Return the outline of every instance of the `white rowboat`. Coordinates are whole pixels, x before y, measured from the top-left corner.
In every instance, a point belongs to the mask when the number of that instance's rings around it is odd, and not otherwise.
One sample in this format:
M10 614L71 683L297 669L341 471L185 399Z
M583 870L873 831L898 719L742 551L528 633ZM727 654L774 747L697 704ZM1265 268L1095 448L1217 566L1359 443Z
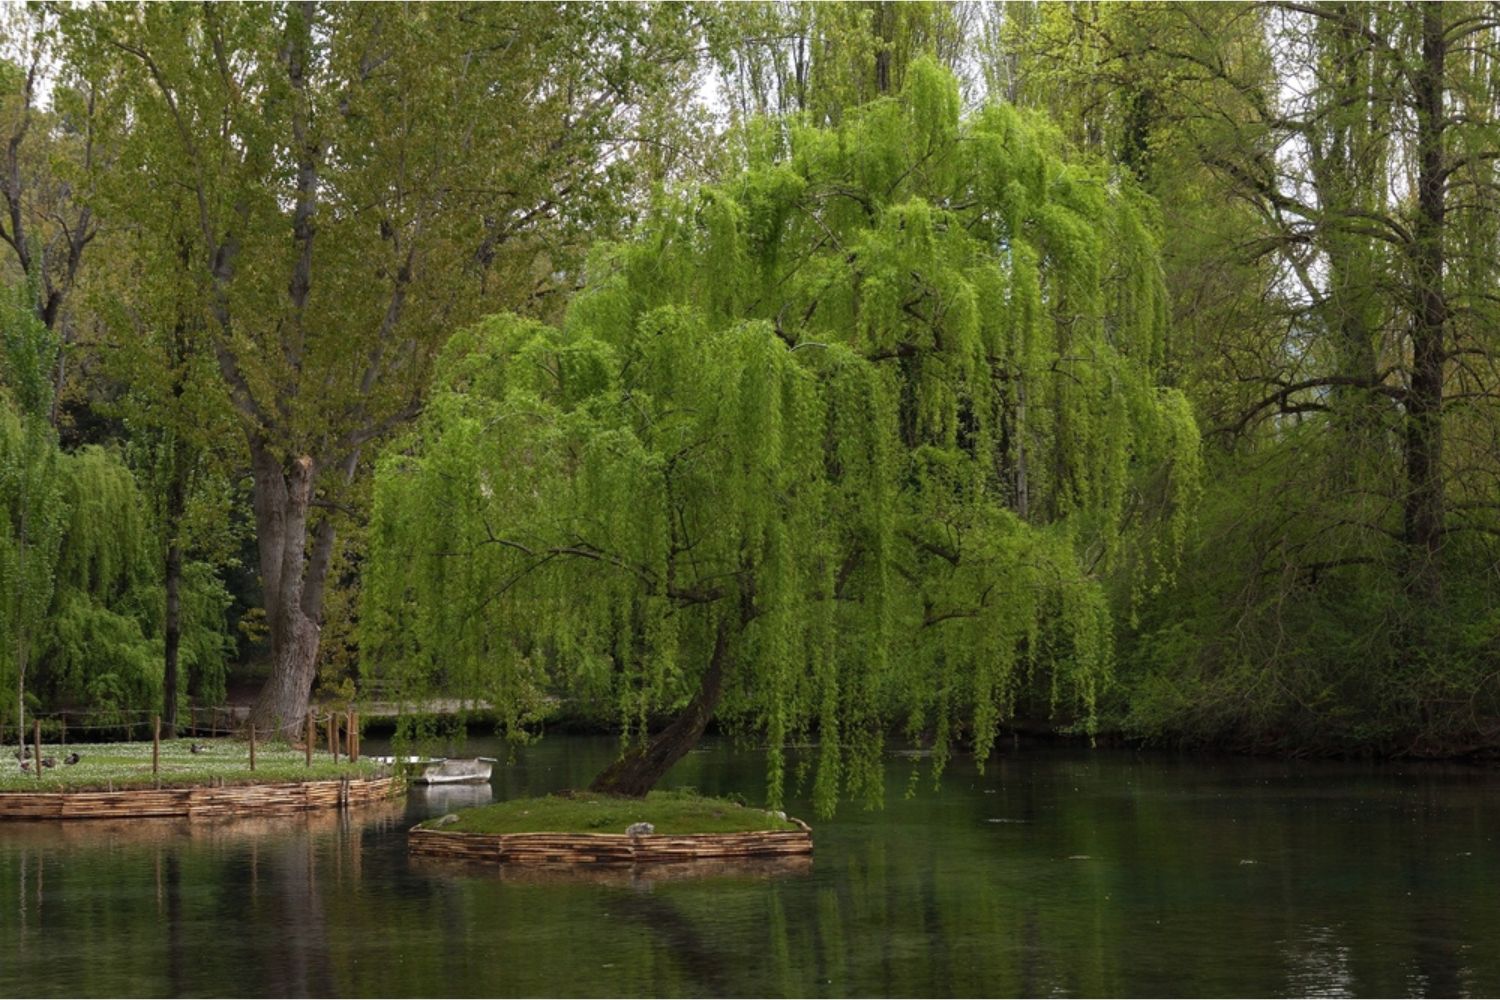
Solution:
M489 782L495 758L486 757L466 758L432 758L409 757L379 757L375 759L381 763L399 765L404 769L414 784L472 783Z

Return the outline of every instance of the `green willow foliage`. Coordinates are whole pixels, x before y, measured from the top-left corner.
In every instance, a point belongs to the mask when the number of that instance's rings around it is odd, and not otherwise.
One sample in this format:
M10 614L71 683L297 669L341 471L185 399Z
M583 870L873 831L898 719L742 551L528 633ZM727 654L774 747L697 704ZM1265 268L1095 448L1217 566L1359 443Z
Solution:
M159 538L133 474L114 451L88 446L65 457L64 503L68 511L58 575L58 588L43 645L46 689L53 698L105 712L141 712L161 705L164 655L162 616L165 600ZM213 703L223 699L227 656L232 652L224 619L231 597L209 565L193 561L184 568L181 670L195 685L200 700Z
M6 351L0 373L0 660L11 691L31 693L33 704L65 704L98 710L139 713L160 704L163 651L160 622L164 598L154 530L134 477L115 451L95 446L63 453L48 418L56 340L36 318L24 293L11 293L0 316ZM195 563L186 574L183 661L205 695L221 697L227 648L224 615L230 598L214 572ZM0 714L14 723L18 707L13 701Z
M0 296L0 433L0 662L16 699L7 706L19 716L24 710L27 676L36 654L35 647L54 591L65 517L61 460L48 414L51 398L49 377L57 350L56 340L29 308L31 288L5 290Z
M962 122L953 78L927 61L912 66L903 93L851 112L832 130L781 118L751 124L744 167L727 182L663 199L636 239L600 249L561 330L502 315L456 335L441 357L432 399L419 426L386 454L377 473L361 646L405 697L437 689L491 700L512 732L539 716L554 693L614 706L637 737L652 714L683 707L721 651L725 680L718 720L769 739L770 802L783 795L783 744L817 734L816 801L824 812L844 795L878 800L881 741L893 721L934 743L939 768L962 730L982 761L1023 689L1040 690L1053 711L1089 729L1112 663L1112 591L1122 600L1170 575L1199 479L1199 439L1186 401L1155 382L1165 336L1164 298L1151 207L1121 181L1063 160L1051 130L1007 106L991 106Z

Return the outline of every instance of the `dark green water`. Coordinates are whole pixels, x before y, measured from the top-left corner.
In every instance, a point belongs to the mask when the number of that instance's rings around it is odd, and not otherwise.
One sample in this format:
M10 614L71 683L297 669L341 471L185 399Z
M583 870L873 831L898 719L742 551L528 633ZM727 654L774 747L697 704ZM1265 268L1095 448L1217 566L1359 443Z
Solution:
M1500 995L1500 771L1493 767L1333 764L1187 759L1098 751L1020 750L996 759L983 777L959 761L936 793L925 779L905 798L911 762L893 757L887 808L875 814L852 808L815 827L816 857L808 873L739 873L710 879L538 882L406 858L403 833L410 822L460 801L414 793L405 807L271 823L0 826L0 968L8 995L1205 995ZM585 784L614 748L609 739L555 738L529 749L494 778L493 795L502 798ZM716 744L686 760L667 783L756 797L762 781L759 755Z

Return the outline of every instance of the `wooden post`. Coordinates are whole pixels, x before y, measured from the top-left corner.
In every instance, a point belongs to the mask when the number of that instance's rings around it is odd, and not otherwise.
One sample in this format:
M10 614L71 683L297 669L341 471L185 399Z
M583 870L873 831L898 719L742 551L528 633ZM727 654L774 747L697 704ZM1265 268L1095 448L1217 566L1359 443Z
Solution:
M40 719L34 719L33 768L37 778L40 779L43 768L41 762Z
M345 721L345 752L346 758L351 764L354 760L353 709L346 710Z
M153 717L153 743L152 772L154 776L158 774L159 766L160 736L161 723L159 714Z
M330 739L330 744L333 755L333 760L336 765L339 759L339 718L336 712L331 709L329 715Z
M315 724L312 710L309 708L306 716L305 735L305 754L306 766L310 768L312 764L313 746L315 739Z
M249 768L252 772L255 770L256 756L256 727L252 722L249 727Z
M360 735L359 718L357 710L352 710L350 723L352 747L350 758L351 763L355 762L359 759L360 743Z

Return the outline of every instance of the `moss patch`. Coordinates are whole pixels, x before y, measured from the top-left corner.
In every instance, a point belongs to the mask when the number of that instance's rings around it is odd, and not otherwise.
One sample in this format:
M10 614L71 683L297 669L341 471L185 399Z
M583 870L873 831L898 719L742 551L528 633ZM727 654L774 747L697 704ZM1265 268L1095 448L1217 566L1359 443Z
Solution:
M224 738L162 741L159 762L159 783L163 788L213 784L241 784L334 779L346 776L373 777L381 768L369 759L350 764L341 757L336 765L326 750L314 752L312 767L307 767L303 750L277 742L256 745L256 771L249 770L249 744L244 741ZM40 777L20 769L13 744L0 748L0 792L54 792L154 787L158 782L152 773L152 745L149 741L111 744L42 745L42 756L53 758L56 766L42 769ZM69 753L79 753L79 763L69 766L63 763ZM195 742L200 748L199 754L190 752Z
M459 821L440 826L435 819L424 823L424 827L454 832L487 834L548 833L623 834L632 823L650 822L657 834L674 835L798 830L799 826L765 810L744 806L728 800L703 797L689 791L652 792L643 800L585 793L514 800L459 811Z

